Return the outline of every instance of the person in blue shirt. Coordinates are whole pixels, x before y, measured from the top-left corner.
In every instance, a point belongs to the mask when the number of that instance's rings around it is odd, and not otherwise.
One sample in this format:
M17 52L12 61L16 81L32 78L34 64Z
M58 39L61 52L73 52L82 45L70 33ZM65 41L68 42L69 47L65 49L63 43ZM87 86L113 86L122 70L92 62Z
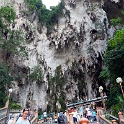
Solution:
M79 109L80 117L83 116L83 107L81 105Z
M92 121L96 121L96 113L93 109L92 112Z
M61 111L59 114L58 120L58 124L65 124L64 117L63 118L63 113Z

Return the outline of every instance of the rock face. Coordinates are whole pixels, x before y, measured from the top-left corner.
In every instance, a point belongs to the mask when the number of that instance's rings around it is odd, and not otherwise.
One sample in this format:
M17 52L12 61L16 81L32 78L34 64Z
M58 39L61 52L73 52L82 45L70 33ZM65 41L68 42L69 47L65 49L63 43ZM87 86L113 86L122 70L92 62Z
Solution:
M61 102L57 101L57 98L60 98L63 91L65 95L64 100L66 102L79 101L77 100L81 99L91 98L99 95L98 92L98 88L101 84L105 87L102 80L101 81L98 77L103 66L103 56L106 49L106 44L108 40L112 37L114 32L113 28L109 26L109 22L106 13L103 9L104 1L100 0L79 0L73 1L64 0L65 4L65 8L63 11L63 15L65 9L69 11L69 14L59 18L58 24L54 26L54 30L47 36L47 28L39 24L36 13L29 15L25 15L22 11L28 9L26 5L23 0L13 1L15 0L10 0L6 1L0 0L1 6L8 5L13 2L17 17L16 20L15 29L22 29L29 43L25 44L28 55L28 60L23 59L18 57L13 57L13 68L16 79L13 84L13 86L18 86L18 91L14 92L19 96L14 98L16 102L17 100L24 108L28 103L31 108L37 108L38 106L42 106L42 108L46 108L46 102L53 104L57 102L60 107L62 106ZM57 84L53 83L54 87L50 85L50 79L48 75L49 73L51 77L55 77L57 68L59 67L59 72L66 83L63 84L61 88L57 87ZM43 80L37 82L29 78L31 73L31 69L37 66L42 72L43 76ZM52 82L57 82L56 80Z

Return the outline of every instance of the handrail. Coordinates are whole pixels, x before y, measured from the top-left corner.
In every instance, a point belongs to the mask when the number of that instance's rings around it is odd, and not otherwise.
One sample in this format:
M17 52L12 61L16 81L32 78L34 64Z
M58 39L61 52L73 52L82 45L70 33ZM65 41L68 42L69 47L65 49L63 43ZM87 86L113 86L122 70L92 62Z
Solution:
M108 116L112 118L118 122L119 122L119 119L116 117L110 114L105 114Z
M99 114L100 119L100 123L102 123L102 121L106 122L106 124L112 124L112 122L111 122L105 118L100 115Z
M2 107L4 108L0 108L0 110L6 109L6 107Z
M119 120L119 124L124 124L124 117L122 112L119 112L118 114Z
M3 116L5 117L0 118L0 121L6 118L7 118L7 116Z
M67 104L66 106L69 107L82 104L85 105L86 103L86 105L91 103L92 102L97 102L102 101L102 97L96 97L98 98L94 98L86 101L82 101L80 102ZM106 97L108 96L103 96L104 99L108 98Z
M38 118L38 112L35 112L35 117L31 120L31 124L36 124L36 122Z
M0 108L0 122L5 123L5 121L7 117L6 113L7 109L7 107L2 107L4 108Z

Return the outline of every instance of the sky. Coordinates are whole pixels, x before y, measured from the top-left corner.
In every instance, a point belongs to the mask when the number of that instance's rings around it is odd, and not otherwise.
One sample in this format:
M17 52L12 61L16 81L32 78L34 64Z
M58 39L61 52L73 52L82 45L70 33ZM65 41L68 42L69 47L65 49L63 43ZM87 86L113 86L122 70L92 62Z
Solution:
M45 4L47 9L50 9L50 6L54 6L58 5L58 4L60 0L42 0L43 4Z

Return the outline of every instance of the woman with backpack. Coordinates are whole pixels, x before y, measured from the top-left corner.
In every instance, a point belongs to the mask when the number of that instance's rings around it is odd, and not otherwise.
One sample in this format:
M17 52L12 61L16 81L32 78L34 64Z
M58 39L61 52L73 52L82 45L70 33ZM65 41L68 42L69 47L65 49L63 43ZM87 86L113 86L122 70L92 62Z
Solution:
M64 117L62 112L60 112L59 115L58 120L58 124L65 124Z

